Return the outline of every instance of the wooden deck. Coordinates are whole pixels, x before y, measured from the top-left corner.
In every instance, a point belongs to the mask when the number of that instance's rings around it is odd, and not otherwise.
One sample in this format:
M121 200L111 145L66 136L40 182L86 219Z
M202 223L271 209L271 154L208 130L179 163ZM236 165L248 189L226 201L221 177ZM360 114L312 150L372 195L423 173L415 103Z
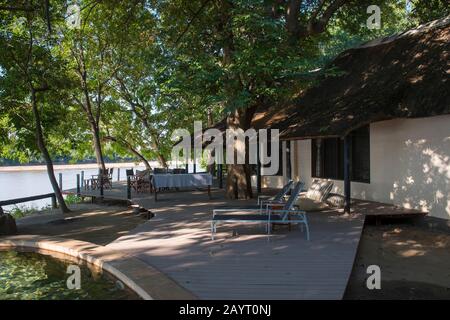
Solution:
M427 212L423 212L418 210L402 208L394 205L365 200L360 200L354 199L351 204L352 212L376 218L413 218L427 215ZM115 181L112 189L104 189L103 199L127 201L127 193L126 182L122 181L119 182ZM150 204L147 210L153 208L152 201L153 195L148 192L138 193L132 190L130 202L132 203L139 202L147 204ZM189 194L192 190L183 190L180 192L173 190L158 192L158 199L161 195L163 199L168 200L170 199L177 200L182 194L187 192ZM92 197L101 198L100 190L81 189L81 196L88 197ZM208 200L208 196L206 192L203 193L202 190L195 190L202 200ZM269 189L262 191L266 194L274 194L279 190ZM76 189L70 189L63 192L67 194L76 194ZM340 209L335 211L340 213ZM336 210L329 210L330 212Z
M218 227L217 240L211 241L210 222L213 207L232 203L224 199L223 192L215 189L212 200L208 200L206 192L198 191L174 194L168 193L162 194L160 201L155 203L152 199L134 199L134 201L156 213L156 217L136 229L129 234L114 241L108 247L131 254L160 270L201 299L341 299L351 272L364 221L364 216L344 217L331 213L310 214L311 241L306 241L304 233L296 227L290 232L285 227L279 227L272 236L266 236L262 225L226 225ZM247 202L239 200L240 205Z
M255 200L247 201L234 201L226 200L222 190L213 189L211 201L206 191L202 190L179 192L164 192L159 195L157 203L151 194L139 194L133 193L131 201L154 212L156 216L126 235L109 244L108 247L130 254L156 268L201 299L342 299L353 265L364 223L365 215L402 212L391 206L363 201L355 201L352 215L346 217L336 210L308 213L312 241L307 241L303 232L296 226L290 233L286 227L278 227L270 237L266 235L263 226L248 224L244 226L238 224L218 225L216 240L211 240L210 227L212 209L216 206L244 204L249 203L254 204ZM126 185L115 183L113 190L105 190L103 197L118 200L126 200ZM84 196L99 196L99 191L82 191Z

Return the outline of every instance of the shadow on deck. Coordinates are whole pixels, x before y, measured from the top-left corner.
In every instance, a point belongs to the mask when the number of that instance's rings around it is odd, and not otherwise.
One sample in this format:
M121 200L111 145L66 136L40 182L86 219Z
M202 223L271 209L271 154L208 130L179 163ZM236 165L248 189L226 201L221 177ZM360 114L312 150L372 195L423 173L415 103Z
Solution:
M156 202L150 193L133 193L131 202L146 208L156 214L155 218L139 226L128 234L110 243L108 247L133 255L167 275L200 299L342 299L351 273L366 215L392 215L417 214L416 211L398 209L393 206L367 201L355 201L352 215L344 216L339 209L308 213L312 241L306 241L304 234L299 228L295 228L290 232L281 225L272 235L267 236L262 225L247 224L243 225L236 224L224 225L219 228L216 240L211 240L210 223L213 208L217 206L231 205L254 204L255 200L227 200L222 189L213 188L211 200L205 190L194 190L181 192L171 191L160 193ZM126 184L115 183L112 190L105 190L104 197L116 200L126 200ZM83 192L84 196L100 196L98 191Z

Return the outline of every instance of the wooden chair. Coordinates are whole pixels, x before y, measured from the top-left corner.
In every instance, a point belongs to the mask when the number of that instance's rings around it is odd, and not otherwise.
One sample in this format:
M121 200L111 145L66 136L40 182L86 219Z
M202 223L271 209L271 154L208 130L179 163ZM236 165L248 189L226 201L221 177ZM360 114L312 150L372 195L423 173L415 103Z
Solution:
M112 189L112 176L110 177L108 169L107 168L104 172L102 169L99 169L99 174L95 175L92 175L90 180L91 188L92 190L96 189L100 189L102 185L105 189L106 188Z

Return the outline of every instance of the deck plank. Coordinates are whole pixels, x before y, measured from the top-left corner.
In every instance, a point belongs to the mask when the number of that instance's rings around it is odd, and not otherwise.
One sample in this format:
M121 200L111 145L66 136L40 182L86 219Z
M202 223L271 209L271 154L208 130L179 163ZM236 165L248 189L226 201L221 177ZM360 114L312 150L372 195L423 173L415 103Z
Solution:
M270 236L265 235L262 226L232 224L219 226L216 240L212 241L210 237L209 221L211 217L213 207L231 202L226 200L220 191L214 190L213 199L209 201L200 192L172 194L161 194L161 201L155 202L147 197L133 200L156 213L156 217L107 246L134 255L143 261L157 268L201 299L342 299L351 272L364 221L364 216L344 217L333 212L308 214L311 232L311 241L307 241L304 234L295 226L291 232L281 226ZM247 203L244 201L233 201L233 205Z

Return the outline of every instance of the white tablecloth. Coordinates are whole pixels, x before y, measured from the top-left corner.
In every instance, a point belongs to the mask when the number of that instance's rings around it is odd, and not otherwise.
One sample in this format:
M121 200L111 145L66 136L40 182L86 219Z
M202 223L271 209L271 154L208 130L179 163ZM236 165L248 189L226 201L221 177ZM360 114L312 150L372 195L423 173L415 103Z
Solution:
M197 174L191 173L193 174L157 174L153 175L153 179L154 187L159 188L163 188L168 187L172 188L176 187L180 188L185 187L204 187L212 185L212 175L208 173L195 173Z

